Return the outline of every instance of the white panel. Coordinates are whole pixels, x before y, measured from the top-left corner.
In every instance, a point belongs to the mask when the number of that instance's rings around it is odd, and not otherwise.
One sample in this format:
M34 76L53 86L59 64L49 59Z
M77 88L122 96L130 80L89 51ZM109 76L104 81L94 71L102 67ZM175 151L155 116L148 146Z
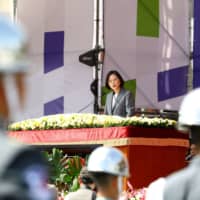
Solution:
M65 66L67 66L64 70L65 82L64 86L65 86L64 92L65 96L65 112L69 113L80 112L92 112L93 104L93 99L94 99L90 91L90 84L92 81L92 68L77 62L77 53L68 53L67 59L65 59ZM73 64L76 63L76 65Z
M44 86L44 92L43 101L44 103L49 101L50 100L55 99L61 96L64 96L64 90L65 86L64 82L65 78L65 74L64 67L62 67L55 70L54 70L44 75L43 74Z
M43 36L45 29L45 4L46 0L18 0L17 15L17 19L23 24L28 36L29 41L29 47L30 55L33 56L37 56L41 54L43 54L43 45L44 41L43 40Z
M137 0L121 0L117 1L113 0L108 1L104 1L105 12L104 15L105 47L106 51L105 59L104 72L104 76L110 70L115 68L122 73L124 79L129 79L135 76L136 64L135 60L136 52L135 54L136 49L135 44L136 46L136 39L135 35L136 31L136 19L135 14L137 10Z
M46 9L44 10L45 20L45 30L46 32L51 31L51 32L54 31L66 30L65 27L65 14L66 16L65 4L67 4L69 3L65 0L59 0L59 4L57 0L45 0L45 7Z
M23 117L22 119L24 119L42 116L43 114L43 102L44 88L43 71L43 56L41 55L37 55L39 56L31 56L29 60L31 61L28 72L26 78L26 101Z
M84 51L92 48L93 32L93 20L94 0L64 0L68 3L65 3L65 30L67 31L66 42L65 50L68 51L76 52L78 50L82 50Z

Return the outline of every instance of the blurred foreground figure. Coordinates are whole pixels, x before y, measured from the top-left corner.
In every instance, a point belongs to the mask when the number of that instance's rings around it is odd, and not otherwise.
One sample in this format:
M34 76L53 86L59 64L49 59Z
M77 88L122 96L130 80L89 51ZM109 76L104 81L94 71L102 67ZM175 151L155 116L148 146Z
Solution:
M118 200L123 191L123 177L125 177L129 176L129 168L127 160L123 153L117 149L112 147L100 147L96 149L95 149L91 154L88 161L88 170L91 174L97 186L97 200Z
M81 170L79 177L80 188L75 192L70 192L65 198L65 200L95 200L96 198L96 192L94 191L96 188L94 181L93 181L91 176L88 172L87 168L85 167L84 166Z
M48 189L47 182L48 177L47 170L47 166L45 161L42 155L37 151L29 147L10 140L4 133L2 126L0 128L0 150L1 154L0 169L0 200L50 200L52 196L50 190ZM5 75L10 74L15 75L19 73L23 73L24 69L24 62L23 57L26 43L24 35L19 26L13 23L6 18L0 15L0 91L3 87L3 79ZM0 112L1 120L0 118L1 125L7 120L4 111L2 100L4 97L1 90L0 95L1 95Z
M29 147L24 146L15 142L11 141L7 138L1 134L0 139L1 144L0 147L0 151L2 152L0 166L0 200L8 199L17 200L48 200L52 199L52 195L50 191L47 186L47 179L48 181L47 172L47 167L45 161L40 153L36 151Z
M192 141L195 146L195 155L188 166L182 170L179 171L169 176L164 179L159 179L151 184L150 184L149 188L147 192L147 196L146 200L173 200L171 199L178 200L200 200L200 172L199 174L200 168L200 102L200 89L196 89L186 95L181 104L179 112L178 127L180 130L184 130L188 132ZM156 194L159 190L158 195Z
M14 91L10 91L11 88L6 87L6 82L5 81L6 77L11 77L15 85L16 92L17 98L11 100L14 102L19 102L21 109L23 106L25 93L24 82L24 74L27 69L27 62L26 58L27 42L26 36L22 29L19 25L14 24L10 19L0 15L0 98L0 124L1 126L9 122L13 114L11 108L9 108L8 98L8 94L6 94L6 88L12 93Z

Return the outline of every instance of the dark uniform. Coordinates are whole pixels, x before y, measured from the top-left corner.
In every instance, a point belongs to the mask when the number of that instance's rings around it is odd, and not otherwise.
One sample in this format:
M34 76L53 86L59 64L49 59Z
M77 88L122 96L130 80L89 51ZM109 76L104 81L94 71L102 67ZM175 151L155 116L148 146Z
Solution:
M0 133L0 200L49 200L52 196L47 186L47 166L41 154L35 150L30 147L20 144L14 142L10 139L4 136ZM0 15L0 25L1 29L0 34L0 77L1 81L5 75L9 74L14 76L20 73L24 73L24 68L27 64L24 59L25 55L25 50L27 46L26 38L24 33L19 26L11 21L10 19ZM5 113L0 113L1 117L6 119L0 119L0 123L8 120L3 114ZM0 97L3 98L3 95ZM2 88L4 87L0 85Z
M76 191L74 192L70 192L65 198L65 200L95 200L96 198L96 192L92 190L96 189L95 188L94 180L93 182L91 175L88 172L87 168L85 167L83 167L80 172L79 179L80 184L80 188Z
M0 200L6 199L41 200L49 200L52 196L49 189L47 187L47 166L45 161L41 153L37 151L32 148L15 142L0 134L0 144L1 142L0 149L1 154L0 167Z

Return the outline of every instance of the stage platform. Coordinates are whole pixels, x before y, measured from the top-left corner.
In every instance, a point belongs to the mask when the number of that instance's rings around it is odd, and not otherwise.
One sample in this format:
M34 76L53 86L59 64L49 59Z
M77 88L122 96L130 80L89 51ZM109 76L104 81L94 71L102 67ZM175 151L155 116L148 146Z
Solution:
M72 147L70 152L70 148L68 148L68 152L73 153L77 152L78 148L80 153L83 146L84 147L83 151L91 151L95 146L104 145L116 147L123 151L129 160L131 175L130 180L134 187L137 188L146 187L150 182L159 177L168 175L170 173L183 167L187 164L185 161L185 157L189 144L188 135L181 133L174 129L162 128L146 128L129 126L131 127L119 127L97 128L66 129L54 130L23 131L11 131L8 133L10 137L14 138L24 143L36 146L40 148L51 147L60 147L64 148L65 146Z

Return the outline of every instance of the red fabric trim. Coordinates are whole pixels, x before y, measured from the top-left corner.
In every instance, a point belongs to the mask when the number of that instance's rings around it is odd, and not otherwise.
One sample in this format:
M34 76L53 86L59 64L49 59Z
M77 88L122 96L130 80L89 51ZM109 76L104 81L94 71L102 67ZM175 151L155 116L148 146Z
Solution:
M77 142L94 141L112 139L132 137L136 137L157 138L183 138L188 139L188 135L179 132L174 129L149 128L133 127L110 127L106 128L84 128L80 129L50 130L25 131L12 131L8 133L10 137L12 137L25 143L33 144L36 143L62 143Z
M20 140L20 141L29 143L48 142L46 143L55 142L53 143L62 142L69 142L97 140L102 140L112 138L123 138L127 136L128 132L126 127L122 127L118 128L114 127L110 127L108 128L91 128L75 129L55 130L48 130L28 131L17 131L9 132L9 136L13 137Z
M183 147L174 147L176 146L165 147L159 146L161 147L155 146L137 146L133 145L131 146L127 146L122 149L119 147L117 147L121 150L128 151L127 157L129 161L130 167L131 176L130 177L130 181L133 185L134 188L139 188L146 187L153 181L160 177L164 177L186 166L185 158L185 154L187 150L187 148Z
M154 128L148 127L150 128L144 127L139 127L129 126L131 127L127 127L128 131L129 137L137 137L154 138L183 138L188 139L188 134L183 133L178 131L178 130L171 128Z

